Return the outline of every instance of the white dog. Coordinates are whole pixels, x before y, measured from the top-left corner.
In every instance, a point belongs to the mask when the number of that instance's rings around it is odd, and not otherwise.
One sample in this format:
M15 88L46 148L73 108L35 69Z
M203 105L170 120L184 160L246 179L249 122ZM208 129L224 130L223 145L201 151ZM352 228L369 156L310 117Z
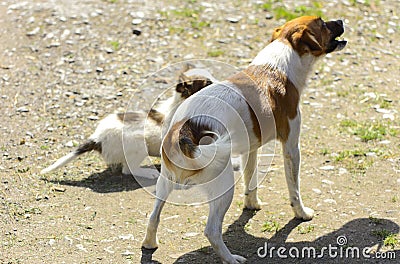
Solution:
M299 139L301 120L299 101L308 76L315 62L326 54L344 48L347 42L336 39L344 33L342 20L324 22L321 18L306 16L288 22L274 31L270 44L263 49L246 69L230 77L224 82L213 84L192 96L179 106L173 117L163 141L161 153L161 175L158 179L156 187L156 200L154 209L150 217L145 238L142 244L144 248L152 249L158 246L156 234L162 209L171 191L179 185L199 186L209 196L209 215L204 234L224 263L240 263L245 261L244 257L232 254L222 240L222 223L233 197L234 175L230 159L231 153L241 154L244 161L245 207L252 209L261 209L255 182L257 174L257 148L274 139L281 141L283 148L285 171L291 205L296 217L305 220L311 220L315 211L304 206L300 195L299 180L299 166L300 162Z
M95 131L85 142L80 145L72 152L57 160L55 163L41 171L42 174L50 172L63 166L85 153L94 150L99 152L108 165L117 165L122 164L122 173L136 175L148 178L154 178L159 176L158 172L153 169L140 168L140 165L147 156L160 156L161 138L162 129L164 122L168 122L168 116L173 113L184 100L213 82L209 78L213 78L207 71L200 69L189 69L187 65L186 72L181 73L179 77L179 82L176 86L173 96L167 100L162 102L156 109L151 109L148 114L142 111L113 114L111 114L101 120ZM197 73L206 74L207 76L200 75Z

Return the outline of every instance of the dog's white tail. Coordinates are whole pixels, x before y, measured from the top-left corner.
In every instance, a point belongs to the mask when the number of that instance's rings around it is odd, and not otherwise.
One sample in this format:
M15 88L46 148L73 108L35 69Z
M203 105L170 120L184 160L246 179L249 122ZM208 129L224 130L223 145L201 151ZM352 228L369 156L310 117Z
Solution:
M64 156L59 159L54 163L48 167L42 170L40 173L43 174L53 171L61 167L74 160L79 156L89 151L96 150L100 152L101 154L101 143L96 142L90 139L89 140L79 146L78 147L77 149L70 153Z

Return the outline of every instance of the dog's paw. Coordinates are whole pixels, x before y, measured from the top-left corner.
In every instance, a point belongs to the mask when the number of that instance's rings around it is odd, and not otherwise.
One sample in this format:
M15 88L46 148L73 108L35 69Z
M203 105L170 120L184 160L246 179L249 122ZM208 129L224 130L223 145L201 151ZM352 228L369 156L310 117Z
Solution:
M148 179L156 179L158 178L160 174L158 170L150 168L137 168L139 169L135 169L132 174L135 176L136 176Z
M232 259L228 261L223 261L224 264L239 264L244 263L246 262L246 258L243 257L239 255L232 255Z
M303 221L307 221L311 220L314 216L314 210L310 208L306 207L303 207L303 208L299 210L295 210L295 217L299 219L302 219Z
M252 210L261 210L261 207L262 203L258 197L256 191L252 191L254 192L251 192L247 195L245 195L245 199L244 204L245 209Z

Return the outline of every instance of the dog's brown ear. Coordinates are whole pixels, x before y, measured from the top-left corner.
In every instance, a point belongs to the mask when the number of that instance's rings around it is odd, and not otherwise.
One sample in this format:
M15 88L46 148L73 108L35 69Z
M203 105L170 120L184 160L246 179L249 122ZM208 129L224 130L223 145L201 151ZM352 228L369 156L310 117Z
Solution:
M191 79L182 72L179 76L178 83L176 86L176 92L183 93L185 89L185 87L190 80L191 82Z
M311 53L320 52L324 49L321 46L319 41L318 41L316 36L307 29L305 31L304 29L301 39L301 41L310 49Z
M272 34L272 36L270 42L272 42L277 39L281 32L282 28L282 26L280 27L275 28Z
M323 49L320 44L316 36L309 31L307 27L308 26L302 26L298 27L293 30L287 32L283 32L288 34L287 38L291 44L294 49L301 55L305 54L306 53L311 53L315 55L318 55Z

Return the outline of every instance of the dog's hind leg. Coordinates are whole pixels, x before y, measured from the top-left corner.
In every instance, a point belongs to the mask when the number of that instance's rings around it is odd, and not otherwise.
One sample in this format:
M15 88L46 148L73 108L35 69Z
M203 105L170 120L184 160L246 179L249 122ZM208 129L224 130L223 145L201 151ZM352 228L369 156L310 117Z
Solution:
M245 195L245 199L244 204L245 208L253 210L261 210L261 203L258 197L257 190L258 185L257 178L257 149L249 153L241 155L242 160L242 164L244 167L243 173L244 175L244 183L245 187L244 191Z
M206 227L204 233L207 238L215 251L220 256L224 263L234 264L243 263L246 259L243 257L236 255L232 255L228 248L224 243L222 237L222 225L224 217L232 201L234 190L233 168L229 160L228 167L219 175L217 177L217 181L212 189L213 190L209 190L209 197L219 197L209 202L209 215ZM224 188L229 188L229 190L225 190ZM201 173L207 173L206 171Z
M291 130L287 141L282 144L283 148L285 172L289 193L291 205L296 217L303 220L310 220L313 218L314 212L312 209L304 206L301 198L300 189L300 156L299 139L301 120L299 115L290 122L290 126Z
M143 247L149 249L153 249L158 247L157 233L157 229L160 221L160 215L163 207L169 195L173 189L173 185L171 181L166 178L166 174L162 173L160 177L158 178L156 186L156 199L155 203L154 208L150 216L148 224L145 238L142 244ZM163 168L166 166L161 166Z

